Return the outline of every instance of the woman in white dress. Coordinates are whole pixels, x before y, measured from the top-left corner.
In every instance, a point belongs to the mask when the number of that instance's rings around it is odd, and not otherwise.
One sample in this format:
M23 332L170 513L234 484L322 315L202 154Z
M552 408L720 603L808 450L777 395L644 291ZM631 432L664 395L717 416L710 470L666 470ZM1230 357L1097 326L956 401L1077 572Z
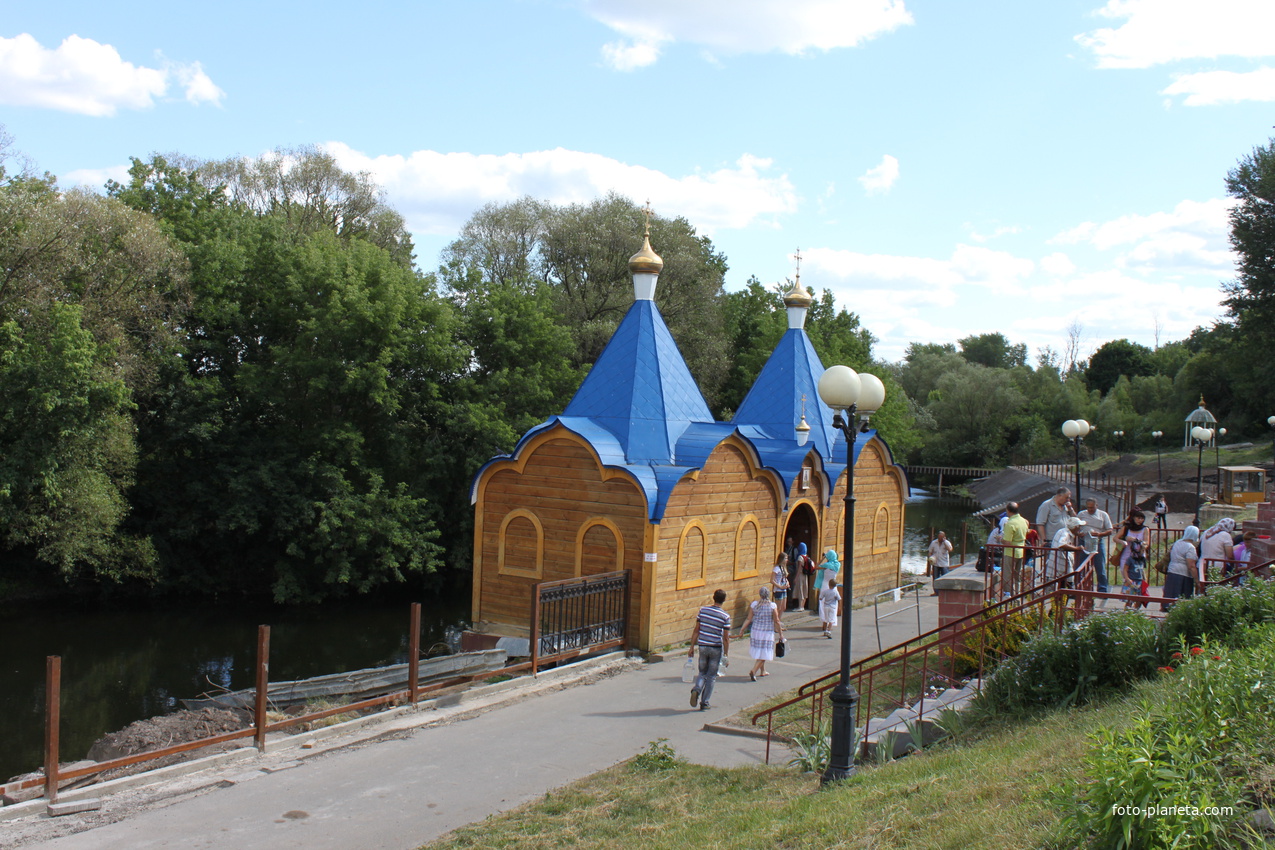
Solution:
M764 586L759 589L759 599L751 604L749 613L740 631L741 639L745 632L749 632L749 652L755 663L749 673L751 681L756 681L759 676L766 676L765 663L775 657L775 640L783 641L783 629L777 605L770 600L770 588Z

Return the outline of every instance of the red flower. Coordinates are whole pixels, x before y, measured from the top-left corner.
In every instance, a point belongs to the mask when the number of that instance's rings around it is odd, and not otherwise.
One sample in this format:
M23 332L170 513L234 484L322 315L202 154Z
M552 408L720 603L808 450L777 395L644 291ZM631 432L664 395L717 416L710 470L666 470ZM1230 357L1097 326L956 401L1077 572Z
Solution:
M1182 653L1174 651L1171 655L1171 659L1182 659L1183 657Z
M1170 666L1162 666L1157 668L1160 672L1169 673L1174 672L1174 668Z
M1214 660L1221 660L1221 656L1216 655L1211 657Z
M1193 656L1197 656L1203 652L1202 647L1196 646L1197 647L1192 647L1190 651Z

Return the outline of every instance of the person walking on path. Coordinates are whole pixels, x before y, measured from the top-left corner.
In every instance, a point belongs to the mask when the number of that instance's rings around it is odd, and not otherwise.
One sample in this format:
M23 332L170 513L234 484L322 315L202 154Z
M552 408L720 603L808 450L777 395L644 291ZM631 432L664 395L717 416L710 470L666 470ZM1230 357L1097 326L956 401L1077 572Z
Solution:
M1012 596L1022 591L1020 574L1023 561L1029 526L1026 519L1021 516L1019 504L1011 501L1006 507L1007 517L1002 530L1002 541L1004 546L1003 565L1003 573L1006 583L1006 589Z
M819 607L823 636L830 639L833 637L831 630L837 626L842 596L835 579L830 579L826 587L819 593Z
M694 683L690 697L690 705L694 708L698 705L701 711L711 709L710 700L720 664L729 651L731 616L721 607L726 599L726 591L719 589L713 593L713 605L699 608L691 638L691 646L687 657L693 656L697 646L700 653L698 669L699 673Z
M828 582L837 577L841 567L836 551L830 548L824 555L818 566L816 577L816 595L828 587Z
M928 557L933 567L933 578L937 579L943 576L950 567L950 555L953 549L953 544L948 540L944 531L939 530L935 539L930 542L927 552Z
M749 613L739 633L741 640L745 632L749 632L749 652L754 664L749 674L750 680L755 682L757 678L769 675L765 670L765 662L775 658L775 645L777 640L783 641L783 628L777 605L770 600L770 589L764 586L759 589L759 599L751 603Z
M1170 557L1163 592L1164 599L1188 598L1194 595L1196 570L1198 559L1196 544L1199 539L1199 529L1195 526L1188 526L1179 540L1174 543L1170 550ZM1163 611L1168 606L1161 605Z
M1105 538L1114 533L1114 525L1108 514L1104 511L1097 509L1096 499L1090 498L1085 500L1085 510L1077 515L1086 522L1079 540L1086 552L1097 555L1093 561L1099 592L1107 593L1109 587L1106 569Z
M1154 527L1167 531L1167 520L1168 506L1163 494L1157 494L1153 509L1154 517Z
M788 572L788 556L784 553L780 553L772 572L771 582L773 596L777 605L782 609L786 602L790 587Z

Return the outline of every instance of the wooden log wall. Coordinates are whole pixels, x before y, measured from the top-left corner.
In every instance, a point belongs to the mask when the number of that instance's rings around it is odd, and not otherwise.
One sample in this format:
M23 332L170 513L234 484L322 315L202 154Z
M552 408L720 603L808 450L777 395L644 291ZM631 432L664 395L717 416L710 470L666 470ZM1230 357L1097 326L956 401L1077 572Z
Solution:
M473 622L497 625L501 634L528 634L532 589L537 582L632 569L630 640L637 641L636 616L640 610L646 513L645 497L631 477L603 469L591 449L566 429L554 429L525 446L519 458L489 467L480 483L476 502Z

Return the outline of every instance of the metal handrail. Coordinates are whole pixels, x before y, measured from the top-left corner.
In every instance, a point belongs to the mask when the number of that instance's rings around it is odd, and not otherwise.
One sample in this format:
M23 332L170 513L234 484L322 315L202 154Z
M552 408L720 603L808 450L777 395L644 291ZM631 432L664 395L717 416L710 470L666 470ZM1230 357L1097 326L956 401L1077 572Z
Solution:
M925 586L923 582L911 582L911 583L876 594L873 599L874 618L879 652L882 648L881 643L880 620L885 619L910 610L916 610L918 635L921 631L920 596L920 589ZM914 601L912 605L906 606L887 613L883 615L879 613L879 604L882 597L900 595L911 590L914 594Z
M1093 609L1093 600L1072 590L1093 591L1093 565L1091 554L1074 570L1009 598L989 604L982 610L931 630L913 639L851 664L851 679L860 695L855 718L856 729L863 727L863 716L871 717L874 703L883 701L900 708L908 703L908 664L919 655L920 679L919 698L909 706L924 714L927 686L939 679L955 685L956 679L948 672L958 647L978 646L974 689L979 690L988 667L988 650L992 649L1004 656L1000 649L987 646L987 633L991 627L1014 616L1035 610L1034 616L1041 624L1052 619L1055 629L1060 629L1069 612L1082 618ZM768 764L776 712L802 702L810 701L809 728L812 733L822 720L824 695L839 684L839 671L832 671L798 688L797 696L752 715L752 723L755 727L763 716L767 718L766 760ZM901 685L899 699L878 697L877 689ZM898 676L886 679L894 666L902 666ZM932 659L941 663L931 667Z

